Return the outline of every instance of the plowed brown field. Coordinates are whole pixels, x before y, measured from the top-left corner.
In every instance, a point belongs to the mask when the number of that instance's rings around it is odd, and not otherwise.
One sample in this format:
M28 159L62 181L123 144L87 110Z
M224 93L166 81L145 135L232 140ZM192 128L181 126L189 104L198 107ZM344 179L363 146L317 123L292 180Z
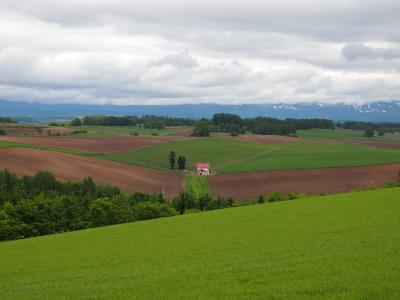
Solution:
M208 177L209 182L214 195L231 196L237 199L243 199L250 196L255 197L273 192L280 192L284 193L293 192L318 195L352 191L353 190L362 188L381 187L389 180L395 180L399 179L400 164L390 164L386 165L359 167L324 168L318 169L295 170L262 172L251 172L231 174L225 174Z
M177 195L182 191L183 183L183 178L180 174L164 172L105 160L55 152L34 149L22 148L8 148L0 150L0 169L6 168L13 171L18 175L31 175L41 170L46 170L52 173L60 180L80 180L86 177L91 176L97 183L108 183L117 186L127 193L139 191L151 193L160 191L164 188L167 197L171 198Z
M155 138L149 137L105 137L97 138L53 137L10 137L1 137L0 140L14 142L38 145L52 147L58 147L62 148L86 151L104 153L122 152L134 149L150 146L155 144L164 143L170 140L175 140L180 138L178 137L159 137Z

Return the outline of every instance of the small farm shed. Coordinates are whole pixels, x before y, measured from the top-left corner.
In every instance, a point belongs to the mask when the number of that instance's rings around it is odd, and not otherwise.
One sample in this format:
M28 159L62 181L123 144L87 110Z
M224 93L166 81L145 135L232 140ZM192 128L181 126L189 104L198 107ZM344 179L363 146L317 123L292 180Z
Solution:
M197 166L197 171L198 175L205 176L209 175L210 173L210 164L208 163L198 163Z

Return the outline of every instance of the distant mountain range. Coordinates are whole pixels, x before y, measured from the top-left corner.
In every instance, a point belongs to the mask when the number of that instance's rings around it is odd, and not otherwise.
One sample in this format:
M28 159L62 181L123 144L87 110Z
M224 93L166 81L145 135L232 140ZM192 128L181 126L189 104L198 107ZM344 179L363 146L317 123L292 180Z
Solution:
M353 120L377 122L400 122L400 101L382 102L376 102L362 105L340 104L304 103L290 104L249 104L237 105L203 104L163 105L128 105L122 106L118 105L50 104L19 102L0 100L0 116L7 116L12 117L20 121L31 122L44 122L96 114L121 116L122 115L155 115L177 117L184 117L198 119L204 117L212 117L213 114L221 112L237 114L243 117L248 117L265 116L279 118L324 118L338 121Z

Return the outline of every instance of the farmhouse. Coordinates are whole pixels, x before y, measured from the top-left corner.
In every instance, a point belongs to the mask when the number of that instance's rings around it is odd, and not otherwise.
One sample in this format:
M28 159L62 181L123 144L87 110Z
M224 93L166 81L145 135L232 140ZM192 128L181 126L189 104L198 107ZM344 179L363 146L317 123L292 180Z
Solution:
M208 163L198 163L197 166L197 171L198 175L205 176L209 175L210 173L210 164Z

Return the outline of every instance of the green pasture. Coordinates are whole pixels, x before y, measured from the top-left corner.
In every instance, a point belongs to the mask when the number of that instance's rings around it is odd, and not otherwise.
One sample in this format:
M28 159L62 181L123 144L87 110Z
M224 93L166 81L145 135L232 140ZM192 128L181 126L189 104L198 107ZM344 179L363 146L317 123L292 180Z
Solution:
M289 143L273 144L260 144L217 138L202 138L204 139L177 141L126 152L104 155L100 157L126 163L130 163L142 166L164 170L169 170L168 153L173 150L179 155L187 157L187 170L194 170L197 162L210 162L212 170L218 172L238 172L272 170L279 170L309 168L352 166L368 165L400 162L400 151L390 150L364 146L314 141L298 141Z
M136 132L141 136L150 136L154 133L160 135L168 135L174 133L174 131L167 128L159 130L155 129L151 129L135 126L102 126L85 125L81 126L70 126L69 128L74 131L87 131L87 133L77 134L76 136L88 137L109 136L128 136L132 135Z
M121 153L105 154L100 157L126 163L130 163L142 166L164 170L170 170L168 155L170 151L175 151L177 156L184 155L187 160L186 166L188 170L194 170L197 162L211 162L211 169L216 169L225 164L234 163L239 160L256 155L270 148L265 145L225 139L219 138L203 138L193 140L175 141Z
M296 132L299 137L308 138L334 139L351 139L364 138L363 131L346 130L340 129L330 130L332 129L330 129L310 129L306 130L297 130Z
M396 188L320 197L234 208L79 231L15 241L0 243L0 283L1 299L235 299L400 299L400 217L400 189Z

